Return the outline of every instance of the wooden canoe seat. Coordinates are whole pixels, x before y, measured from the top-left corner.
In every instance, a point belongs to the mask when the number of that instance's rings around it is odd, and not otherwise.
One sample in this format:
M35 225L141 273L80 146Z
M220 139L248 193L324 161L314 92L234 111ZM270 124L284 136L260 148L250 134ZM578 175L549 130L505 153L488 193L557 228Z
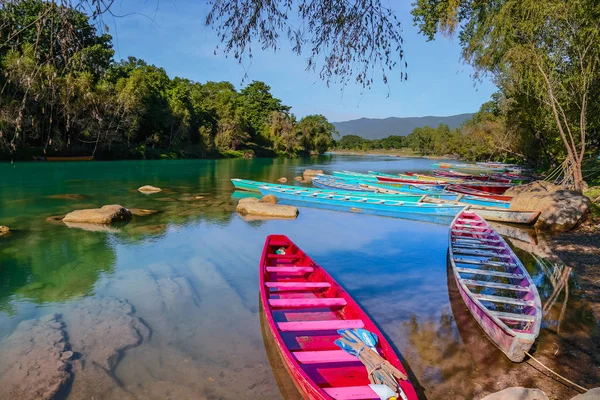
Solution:
M453 243L459 242L466 243L471 243L475 244L480 243L501 243L501 240L496 238L473 238L462 236L452 236L453 240Z
M288 267L266 267L266 271L268 272L277 273L311 273L315 270L314 269L313 267L299 267L292 266Z
M501 250L505 248L502 246L497 246L481 244L461 243L454 243L452 244L453 248L475 249L478 250Z
M296 290L311 290L331 287L331 284L327 282L266 282L265 285L269 288L281 289Z
M304 364L335 363L340 362L360 362L357 357L350 354L343 350L323 350L319 351L300 351L292 353L295 358L299 363Z
M285 299L269 299L269 303L272 307L285 308L317 308L328 307L345 306L347 303L345 299L341 298L287 298Z
M362 399L375 400L375 399L379 400L379 398L372 389L368 386L350 386L348 387L340 387L324 388L323 390L330 396L334 399L339 400L357 400Z
M486 301L490 302L508 304L522 306L530 306L530 307L535 305L534 301L520 299L502 296L490 295L473 293L472 296L482 301Z
M301 257L300 255L294 254L268 254L267 256L268 258L287 259L300 259Z
M494 311L490 310L490 313L500 319L505 320L515 321L522 322L532 322L535 320L535 316L524 314L509 313L507 312Z
M499 267L510 267L512 268L517 267L517 264L501 262L499 261L484 260L472 259L467 259L459 257L454 257L454 261L457 263L467 264L480 265Z
M509 284L500 283L488 281L482 281L466 279L462 279L461 282L468 286L472 286L487 287L501 289L506 290L510 290L524 292L529 292L530 288L526 286L522 286Z
M509 254L499 254L494 252L482 250L473 249L455 248L454 248L452 253L459 254L476 256L487 257L492 257L510 259L512 256Z
M316 331L329 330L348 329L363 328L365 323L361 320L324 320L322 321L301 321L281 322L277 323L278 329L283 332L304 331Z
M472 230L458 229L454 229L453 227L452 232L453 234L460 233L474 234L485 235L490 235L491 233L491 231L478 230Z
M479 269L463 268L458 268L457 266L456 270L460 273L466 273L476 275L486 275L500 277L518 279L523 279L525 275L495 271L483 270Z
M270 247L271 246L280 247L286 247L290 245L290 243L285 241L279 241L273 240L269 242Z

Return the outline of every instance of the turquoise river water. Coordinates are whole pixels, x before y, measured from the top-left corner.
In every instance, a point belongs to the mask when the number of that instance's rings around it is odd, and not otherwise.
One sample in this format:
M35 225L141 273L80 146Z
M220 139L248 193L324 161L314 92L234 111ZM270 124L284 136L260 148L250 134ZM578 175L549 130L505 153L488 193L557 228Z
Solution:
M290 182L305 169L399 172L428 170L431 160L388 157L329 156L307 159L251 159L0 164L0 225L10 226L12 234L0 238L0 383L7 360L2 343L26 320L38 319L53 313L61 314L72 350L102 366L100 373L84 363L71 371L73 378L59 394L63 398L126 399L264 399L295 398L287 389L285 371L267 355L273 344L262 335L258 299L258 263L266 234L285 233L334 276L367 311L401 354L422 397L432 399L470 399L510 386L541 387L555 399L569 398L577 394L532 363L512 364L489 343L469 314L449 279L446 260L449 226L422 222L300 207L297 220L248 221L236 214L231 177L274 182L284 175ZM589 386L598 386L600 361L592 338L598 338L598 325L579 290L576 276L564 267L535 260L535 242L529 231L521 231L513 244L534 277L547 310L535 354L569 378ZM49 218L75 209L96 207L107 204L156 210L157 214L135 218L127 224L99 231L68 227ZM133 344L119 344L117 324L132 324L132 318L147 327ZM117 312L104 312L115 298L132 306L125 319ZM163 192L146 196L136 190L144 184L163 188Z

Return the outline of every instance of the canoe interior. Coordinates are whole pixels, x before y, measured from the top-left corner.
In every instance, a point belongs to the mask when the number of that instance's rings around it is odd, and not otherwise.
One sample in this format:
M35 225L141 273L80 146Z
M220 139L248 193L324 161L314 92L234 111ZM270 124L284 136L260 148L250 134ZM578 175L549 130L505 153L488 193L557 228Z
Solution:
M260 293L266 319L285 364L298 390L308 399L377 399L375 393L367 386L369 382L366 367L357 359L349 355L335 345L334 341L340 337L336 329L364 327L379 337L378 352L401 371L406 372L392 348L376 326L334 279L284 235L272 235L267 237L260 265ZM401 381L400 385L409 399L417 399L414 389L409 381ZM284 249L285 254L275 254L279 249Z
M485 220L473 212L467 210L460 213L453 222L450 229L450 238L449 258L461 296L473 316L493 343L513 361L518 362L525 358L524 352L530 349L539 333L542 315L540 298L536 287L528 272L518 258L506 243Z

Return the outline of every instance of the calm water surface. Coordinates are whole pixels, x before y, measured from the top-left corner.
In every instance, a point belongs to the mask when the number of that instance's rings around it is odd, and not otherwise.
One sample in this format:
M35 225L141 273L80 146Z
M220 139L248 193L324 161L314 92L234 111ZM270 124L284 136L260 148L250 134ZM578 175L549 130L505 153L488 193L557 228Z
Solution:
M96 392L85 392L88 398L143 398L274 399L295 396L287 391L285 371L267 355L272 344L261 332L258 299L258 262L266 234L286 234L331 273L375 320L403 356L423 397L434 399L470 398L509 386L542 386L557 399L577 394L528 364L512 364L488 342L468 313L447 274L447 226L389 218L303 208L295 221L247 221L236 214L230 177L274 181L285 175L290 182L305 169L397 172L429 169L430 160L381 157L326 156L312 159L282 159L96 162L82 163L26 163L0 164L0 224L13 228L13 234L0 240L0 340L11 334L20 322L58 312L72 321L76 311L107 298L123 299L134 307L135 315L149 327L149 333L138 346L127 349ZM537 283L548 309L535 354L546 357L571 379L598 387L598 350L590 338L597 337L597 325L577 287L576 277L560 267L539 264L530 253L519 251ZM129 224L98 232L69 227L46 219L79 208L96 207L107 204L158 210L156 215L135 218ZM146 184L162 187L165 191L151 195L140 194L136 188ZM76 390L66 394L71 398L85 397ZM581 370L584 364L593 372Z

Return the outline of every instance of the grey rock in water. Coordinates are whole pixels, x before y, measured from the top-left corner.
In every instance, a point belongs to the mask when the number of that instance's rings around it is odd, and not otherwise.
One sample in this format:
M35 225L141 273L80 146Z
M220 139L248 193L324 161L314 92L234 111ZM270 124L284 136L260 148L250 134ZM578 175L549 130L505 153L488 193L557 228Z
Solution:
M66 324L72 350L80 355L80 359L72 361L74 378L70 394L71 398L109 398L130 399L130 395L120 387L119 383L113 379L113 371L127 350L139 345L149 337L150 332L148 327L138 318L134 316L134 309L127 301L113 298L91 297L78 302L72 309L66 311L63 318Z
M138 191L148 194L153 193L161 192L163 190L160 188L149 185L145 185L139 188L138 187Z
M280 177L282 178L278 179L278 182L281 183L285 183L287 182L287 178L285 177Z
M38 399L52 399L63 389L67 386L71 376L67 367L69 356L72 352L68 350L64 329L64 325L60 320L60 314L51 314L38 320L29 320L21 322L12 334L0 342L0 399L17 399L21 400Z
M505 194L513 197L510 207L512 209L529 210L540 211L541 213L535 225L536 230L555 232L566 232L576 227L588 217L590 206L590 199L575 191L567 190L548 182L541 181L537 181L526 185L523 185L509 189Z
M510 387L495 393L493 393L481 399L482 400L549 400L548 396L542 391L538 389L534 389L519 387Z
M65 216L62 221L64 222L81 223L106 224L112 224L112 223L128 221L132 218L131 212L125 208L119 205L106 205L100 208L76 210L70 213Z

